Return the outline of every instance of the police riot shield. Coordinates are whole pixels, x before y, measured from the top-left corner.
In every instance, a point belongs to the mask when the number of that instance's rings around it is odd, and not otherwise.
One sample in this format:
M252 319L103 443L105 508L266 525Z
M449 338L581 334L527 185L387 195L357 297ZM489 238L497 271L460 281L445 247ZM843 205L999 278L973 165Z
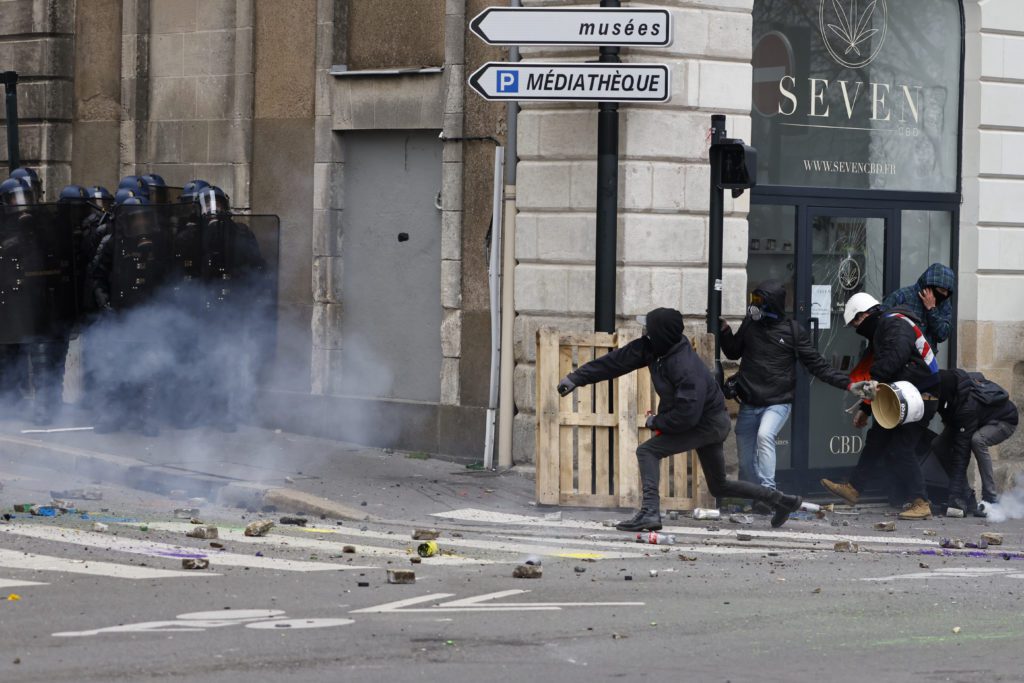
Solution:
M158 295L170 283L174 272L173 254L175 219L172 205L137 205L125 204L115 209L112 238L113 248L110 269L109 292L110 306L116 310L125 310L137 307L148 302Z
M202 306L205 313L220 316L229 316L238 311L248 315L256 304L266 305L276 295L277 242L279 238L278 217L264 216L219 214L203 217L201 227L202 241L201 279L204 284L204 300Z
M0 218L0 344L15 344L35 340L53 339L68 336L76 320L78 307L74 252L75 231L69 213L61 211L55 203L22 206L3 206Z

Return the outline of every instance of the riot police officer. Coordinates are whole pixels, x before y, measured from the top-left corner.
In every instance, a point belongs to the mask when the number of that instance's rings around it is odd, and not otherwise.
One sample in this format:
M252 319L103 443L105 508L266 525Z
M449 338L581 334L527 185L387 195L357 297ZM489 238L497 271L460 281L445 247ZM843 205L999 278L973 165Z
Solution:
M146 185L149 193L150 200L154 204L168 204L170 201L170 190L166 182L162 176L152 173L141 176L142 180Z
M0 316L4 322L0 329L0 385L3 400L16 412L20 409L22 400L29 389L28 360L21 331L25 326L19 321L24 318L27 308L32 302L25 302L24 266L22 254L25 232L21 227L29 216L27 208L35 203L34 194L30 185L22 178L9 178L0 184L0 203L3 213L0 223Z

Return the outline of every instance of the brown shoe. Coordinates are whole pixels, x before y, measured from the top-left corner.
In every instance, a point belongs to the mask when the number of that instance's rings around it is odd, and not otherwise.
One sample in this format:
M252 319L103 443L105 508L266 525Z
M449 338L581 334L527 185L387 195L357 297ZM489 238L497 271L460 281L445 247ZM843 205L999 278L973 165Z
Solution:
M859 493L854 487L847 483L840 483L834 482L828 479L821 479L820 482L822 486L830 492L844 500L851 505L856 505L859 499Z
M926 520L932 517L930 502L919 498L914 501L911 507L903 512L899 513L898 518L905 520Z

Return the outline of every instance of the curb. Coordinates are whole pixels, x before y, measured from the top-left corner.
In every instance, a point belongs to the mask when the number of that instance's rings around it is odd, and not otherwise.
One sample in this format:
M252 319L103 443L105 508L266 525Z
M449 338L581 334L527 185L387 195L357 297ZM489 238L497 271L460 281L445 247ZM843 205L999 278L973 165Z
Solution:
M80 448L0 434L0 447L15 446L26 456L31 452L33 466L64 473L72 472L142 491L164 495L175 489L185 490L190 497L203 497L225 506L252 507L275 506L279 512L298 513L357 521L372 519L366 513L328 499L291 488L285 488L152 464L136 459Z

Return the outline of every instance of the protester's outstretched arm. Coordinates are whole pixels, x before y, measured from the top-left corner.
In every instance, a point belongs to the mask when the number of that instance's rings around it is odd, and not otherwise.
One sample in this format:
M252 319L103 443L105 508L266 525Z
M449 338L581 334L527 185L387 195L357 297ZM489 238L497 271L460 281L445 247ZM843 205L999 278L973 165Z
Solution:
M565 378L572 383L574 388L616 378L646 366L653 360L653 355L650 349L650 343L645 337L634 341L619 349L614 350L580 367Z
M840 372L831 366L812 344L809 334L801 326L797 325L798 339L793 341L797 344L797 353L802 364L817 378L838 389L845 390L850 386L850 378L848 374Z

